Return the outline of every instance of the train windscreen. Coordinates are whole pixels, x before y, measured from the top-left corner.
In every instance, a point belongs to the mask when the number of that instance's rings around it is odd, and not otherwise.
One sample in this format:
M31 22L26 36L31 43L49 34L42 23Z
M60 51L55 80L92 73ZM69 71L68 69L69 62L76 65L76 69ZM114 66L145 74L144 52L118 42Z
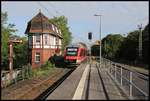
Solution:
M66 56L77 56L78 51L78 47L67 47L66 49L67 51Z

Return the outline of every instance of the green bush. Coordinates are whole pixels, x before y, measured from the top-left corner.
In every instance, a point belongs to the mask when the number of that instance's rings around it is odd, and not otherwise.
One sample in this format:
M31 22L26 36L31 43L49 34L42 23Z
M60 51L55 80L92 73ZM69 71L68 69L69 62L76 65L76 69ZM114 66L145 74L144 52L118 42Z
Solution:
M32 71L32 77L38 76L43 77L44 77L53 70L51 69L55 67L54 65L53 65L48 61L44 63L41 67L37 67L36 70Z
M44 63L41 67L43 69L49 69L55 67L53 64L52 65L50 61L48 61Z

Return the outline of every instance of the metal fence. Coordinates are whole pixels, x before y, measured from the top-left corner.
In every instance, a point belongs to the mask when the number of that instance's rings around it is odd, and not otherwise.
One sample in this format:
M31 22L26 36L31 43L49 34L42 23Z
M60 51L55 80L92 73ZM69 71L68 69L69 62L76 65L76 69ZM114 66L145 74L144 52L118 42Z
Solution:
M20 81L26 79L30 78L30 76L31 78L33 74L32 69L30 65L25 65L27 66L23 66L22 68L14 70L13 71L11 77L9 73L5 74L2 78L1 76L1 86L2 88L6 88L11 85L14 84L15 84Z
M127 94L130 99L147 99L145 100L149 99L149 77L142 74L138 72L127 67L109 60L104 58L102 58L102 63L105 68L107 68L109 74L114 77L115 81L116 81L121 85L119 86L125 90L123 91L127 91Z

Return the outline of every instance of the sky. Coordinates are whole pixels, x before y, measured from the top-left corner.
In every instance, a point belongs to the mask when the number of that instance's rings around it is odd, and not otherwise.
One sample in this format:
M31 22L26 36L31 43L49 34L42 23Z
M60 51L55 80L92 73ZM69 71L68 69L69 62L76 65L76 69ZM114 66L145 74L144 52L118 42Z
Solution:
M25 36L24 32L25 32L27 25L28 21L32 19L33 17L39 13L39 8L43 14L49 18L53 18L54 16L58 17L64 15L68 20L68 26L73 37L72 43L83 42L89 45L90 43L88 39L88 33L91 32L93 33L92 38L92 43L96 42L95 41L100 39L100 22L101 24L101 38L107 37L106 36L111 33L114 34L128 35L126 34L130 32L138 29L138 24L142 24L144 28L149 22L149 2L147 1L94 1L63 1L43 1L45 2L39 1L12 1L14 2L6 1L1 1L1 11L3 12L7 12L8 14L8 21L7 23L15 24L16 25L14 28L18 29L17 35L21 36ZM99 14L103 16L99 17L101 16L94 16L94 14Z

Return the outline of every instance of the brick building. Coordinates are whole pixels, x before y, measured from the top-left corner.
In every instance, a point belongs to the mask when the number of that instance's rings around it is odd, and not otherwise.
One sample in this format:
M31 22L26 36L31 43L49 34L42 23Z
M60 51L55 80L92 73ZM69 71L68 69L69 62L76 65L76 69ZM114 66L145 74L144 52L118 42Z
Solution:
M62 38L62 34L60 28L56 25L49 19L40 12L37 15L31 19L28 23L25 33L26 34L28 35L29 49L29 61L31 62L32 66L32 68L36 68L38 66L40 67L41 65L47 61L48 61L49 58L55 54L61 54Z

